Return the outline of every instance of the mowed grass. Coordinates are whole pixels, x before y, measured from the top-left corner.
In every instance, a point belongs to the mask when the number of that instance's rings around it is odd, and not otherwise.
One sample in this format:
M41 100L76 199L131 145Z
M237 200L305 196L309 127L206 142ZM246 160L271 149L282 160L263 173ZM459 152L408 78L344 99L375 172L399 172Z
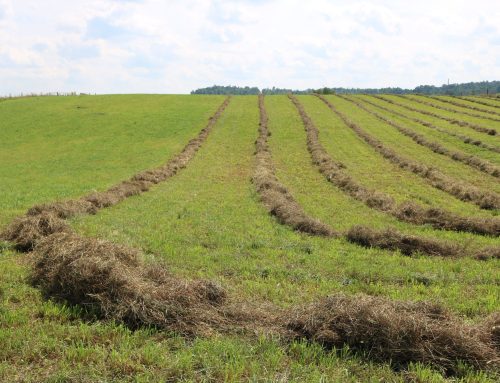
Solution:
M262 206L250 181L254 165L254 142L257 136L258 114L256 97L234 97L207 141L185 170L139 197L133 197L94 216L78 217L71 223L80 232L141 248L152 262L165 262L174 273L189 278L210 278L222 284L233 299L275 304L282 307L311 300L334 292L365 293L399 299L429 300L441 303L468 320L474 321L499 308L499 261L480 262L469 259L449 260L426 257L407 258L392 252L364 249L339 240L316 238L299 234L277 223ZM217 335L191 340L170 334L145 329L133 332L117 324L82 321L78 308L70 308L42 299L38 291L24 282L29 269L28 256L4 248L0 260L3 272L0 278L1 300L0 325L0 380L11 381L214 381L321 381L358 382L403 381L439 382L447 380L437 372L417 365L402 373L392 371L387 365L370 363L361 356L354 356L346 349L337 353L327 352L317 345L300 343L285 346L280 340L262 336L253 338ZM354 223L369 223L376 227L396 226L404 230L412 230L411 226L402 224L351 199L327 182L312 165L305 144L305 133L299 117L287 97L266 97L272 135L270 141L278 176L309 213L338 228L345 228ZM494 382L494 377L464 369L463 381ZM455 233L441 233L428 228L418 228L421 232L435 236L461 236ZM27 193L31 184L26 180L19 184L18 194ZM202 125L194 126L180 147L207 122L202 118ZM163 163L174 153L173 149L157 159ZM122 171L129 177L131 169L122 163ZM209 116L223 99L219 99L208 112ZM139 124L138 130L148 131L151 127ZM105 187L96 181L94 188ZM312 107L312 116L320 105ZM116 176L111 169L110 179Z
M417 118L423 121L430 122L427 116L419 116L417 113L406 110L401 107L386 103L383 101L373 97L362 95L350 96L350 98L359 102L364 102L365 107L374 112L384 115L399 124L412 129L428 139L439 142L449 150L457 150L491 162L492 164L500 165L500 156L496 152L474 145L465 143L458 138L451 135L445 132L459 134L482 141L484 134L472 131L472 133L463 131L456 131L451 127L446 128L446 123L439 119L432 124L445 131L442 132L411 120L411 118ZM402 114L407 117L402 117L397 114L386 111L367 103L368 102L375 104L397 113Z
M451 112L441 109L419 103L416 102L412 99L417 96L411 96L403 97L392 95L384 95L384 97L395 102L406 105L409 105L416 109L425 111L433 113L439 116L456 119L460 121L464 121L472 124L476 124L483 127L488 128L494 128L498 129L498 122L476 118L464 114ZM494 142L498 145L500 144L500 136L490 136L490 140ZM484 133L480 133L481 137L485 137L485 141L487 139L488 135ZM469 127L465 127L468 132L474 129ZM455 124L451 124L451 126L459 126Z
M9 222L13 217L21 214L33 204L80 196L95 190L101 190L141 170L160 165L183 147L188 140L196 135L224 98L203 96L190 97L182 96L121 95L117 96L43 97L15 99L0 103L0 227Z
M350 116L351 120L359 125L370 134L381 141L385 145L394 150L401 155L439 170L444 174L456 180L462 181L476 186L481 189L500 193L500 183L497 178L478 171L462 163L453 161L446 157L433 152L430 149L417 144L409 137L405 136L392 127L351 103L337 96L327 96L328 100L342 112Z

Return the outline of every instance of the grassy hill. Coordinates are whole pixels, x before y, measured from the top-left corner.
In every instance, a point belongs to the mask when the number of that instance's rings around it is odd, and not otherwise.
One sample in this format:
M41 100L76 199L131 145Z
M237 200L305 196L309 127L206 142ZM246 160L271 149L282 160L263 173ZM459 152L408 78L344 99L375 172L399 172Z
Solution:
M295 104L286 96L267 96L264 100L270 134L267 141L276 178L308 216L320 221L341 235L326 237L302 233L299 225L291 228L284 217L261 201L263 197L255 185L256 141L259 135L259 108L257 96L233 96L205 141L184 169L140 193L92 214L77 214L68 220L73 230L83 237L95 237L141 250L147 263L162 265L173 275L187 281L210 280L225 289L229 303L268 318L330 295L343 294L356 299L367 295L391 301L423 301L439 305L464 326L480 326L484 318L500 310L500 265L498 257L498 209L500 153L500 135L482 132L480 128L499 131L500 102L488 98L486 106L470 98L403 96L325 96L341 115L335 113L325 102L311 94L295 97L319 132L319 141L331 160L340 164L338 170L369 191L377 191L392 201L389 209L376 208L366 200L333 183L311 158L304 123ZM120 322L89 315L86 305L70 305L42 294L29 280L37 254L17 252L13 241L4 241L0 248L0 381L64 382L123 381L239 381L440 382L444 381L493 382L499 377L493 369L474 367L455 359L452 372L418 362L403 366L362 345L364 340L332 349L319 337L289 339L263 322L226 332L216 326L193 337L146 325L134 329ZM0 102L0 229L6 229L11 221L35 204L78 198L94 191L101 192L143 170L155 168L171 160L206 124L226 97L201 95L179 96L127 95L23 98ZM390 228L400 233L456 246L458 252L448 257L417 251L408 256L399 249L361 246L344 234L355 225L368 225L373 231ZM473 230L442 229L430 221L416 223L395 214L396 207L410 201L431 212L441 208L450 216L480 221L494 233L486 235ZM342 115L397 154L433 171L415 172L386 157L343 120ZM375 116L376 112L445 149L433 150ZM472 197L456 195L457 185L493 201L487 208ZM436 187L435 176L446 180L451 188ZM480 260L474 255L486 249L488 260ZM460 102L463 106L451 105L445 101Z

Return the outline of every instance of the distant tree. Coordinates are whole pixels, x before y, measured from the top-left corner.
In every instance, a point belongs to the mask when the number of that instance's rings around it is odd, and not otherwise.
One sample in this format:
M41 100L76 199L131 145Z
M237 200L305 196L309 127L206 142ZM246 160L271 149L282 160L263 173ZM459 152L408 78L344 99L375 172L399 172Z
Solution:
M275 87L262 89L262 93L267 95L295 93L296 94L306 94L315 92L322 94L382 94L413 94L411 93L430 95L465 95L495 93L500 93L500 81L483 82L475 82L460 84L446 84L439 87L428 85L421 85L413 89L393 88L333 88L325 87L318 89L295 90ZM258 87L253 87L221 86L215 85L214 86L195 90L190 94L216 94L253 95L261 93Z

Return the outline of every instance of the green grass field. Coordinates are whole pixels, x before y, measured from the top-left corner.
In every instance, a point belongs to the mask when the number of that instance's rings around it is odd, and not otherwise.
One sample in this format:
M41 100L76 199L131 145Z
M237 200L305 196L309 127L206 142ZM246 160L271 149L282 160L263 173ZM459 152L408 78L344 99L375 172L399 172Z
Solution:
M203 278L219 282L235 301L286 308L336 293L373 295L396 300L426 301L440 304L470 324L500 310L500 259L481 261L467 257L449 259L422 255L407 257L396 251L360 247L342 238L324 238L299 233L280 223L263 206L251 180L255 165L255 141L258 135L259 111L256 96L234 96L206 141L185 169L149 191L91 215L79 215L69 221L78 233L141 249L152 262L165 263L173 274L192 280ZM285 342L279 337L263 334L253 336L218 333L190 339L174 333L148 328L132 330L117 322L84 319L81 308L44 298L38 289L28 284L32 255L15 251L11 243L0 242L0 382L217 382L221 381L284 382L496 382L499 376L493 371L478 371L464 365L458 375L450 377L431 367L412 363L402 372L349 349L329 350L314 342ZM130 95L24 98L0 102L0 230L34 204L79 197L95 190L100 191L140 171L159 166L177 154L202 129L223 100L223 96L163 96ZM360 223L379 229L390 227L405 233L449 241L468 247L499 246L498 237L433 229L430 225L411 225L355 200L327 181L312 162L306 146L306 132L296 108L286 96L267 96L264 101L269 117L270 145L277 177L308 214L341 231ZM343 163L347 172L359 183L390 195L396 201L412 200L427 207L439 207L463 216L495 218L499 210L485 210L438 190L420 177L387 161L357 136L319 98L309 95L297 97L320 131L320 141L332 158ZM336 95L327 99L372 135L397 152L480 189L500 194L499 179L422 147L383 122ZM459 150L500 165L500 155L397 116L390 117L451 149ZM500 139L427 116L418 116L446 129L479 138L490 145L500 145ZM418 114L369 96L352 96L359 101L366 99L407 115ZM462 119L498 129L500 124L464 115ZM411 97L393 99L426 110L431 108L414 102ZM439 114L454 116L451 112L439 110Z

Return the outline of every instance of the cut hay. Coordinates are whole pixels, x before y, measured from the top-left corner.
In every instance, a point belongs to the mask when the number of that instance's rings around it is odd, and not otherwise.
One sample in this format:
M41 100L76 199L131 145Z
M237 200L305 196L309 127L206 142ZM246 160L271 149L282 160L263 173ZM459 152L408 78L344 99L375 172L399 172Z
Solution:
M24 216L16 218L0 235L0 239L11 242L17 250L27 252L33 250L40 240L47 236L55 233L70 232L70 227L63 219L59 218L55 213L43 212L33 216Z
M469 155L463 152L449 150L436 141L430 141L423 136L408 128L399 124L384 116L367 108L361 103L345 96L339 95L341 98L354 104L361 109L393 127L404 135L411 138L416 143L429 149L438 154L444 155L454 160L465 164L492 176L495 177L500 177L500 168L488 161L484 160L472 155Z
M383 110L387 112L398 116L415 122L421 125L432 129L438 131L442 133L456 138L460 140L464 143L476 146L493 152L500 153L500 147L493 146L476 139L460 134L454 132L446 129L441 128L427 121L411 116L406 115L404 114L375 103L367 99L363 99L364 102L379 109Z
M343 120L345 124L349 127L360 137L386 159L395 164L404 170L410 171L429 181L432 186L449 194L463 201L474 203L484 209L495 209L500 208L500 196L492 192L482 190L474 186L460 182L447 176L436 169L427 166L399 155L393 150L387 147L379 140L369 134L359 126L351 121L346 115L338 110L322 95L316 94L333 112Z
M210 333L213 328L222 328L227 321L217 309L225 300L226 294L224 290L211 282L202 281L190 282L175 277L159 266L145 267L142 262L140 253L136 250L104 241L91 238L84 238L72 233L58 233L44 238L35 248L33 269L30 280L47 297L74 305L79 305L90 310L101 318L121 322L131 328L152 327L176 332L190 336Z
M319 131L296 98L291 95L289 97L296 107L302 119L307 136L307 146L312 159L326 179L353 198L364 203L370 207L390 214L400 220L415 224L431 224L435 229L473 232L471 233L496 236L500 235L500 219L493 218L462 217L442 209L426 208L409 201L397 207L391 196L368 188L358 182L345 172L345 166L334 162L319 141ZM349 126L370 145L383 154L391 153L389 160L400 165L409 164L409 160L404 160L385 147L377 140L370 136L350 121L322 96L317 95L321 100L343 119L345 123ZM497 202L492 202L490 198L495 199L496 195L487 193L477 196L483 198L477 203L491 205L500 204L500 196ZM431 170L420 164L411 163L411 171L420 171L430 177L426 172ZM447 180L447 187L455 190L457 184ZM411 209L407 208L411 205Z
M289 193L285 186L280 183L275 175L274 170L271 153L269 149L267 141L270 134L268 127L268 119L264 103L264 96L259 94L259 107L260 113L259 136L256 142L256 167L252 181L256 187L262 201L270 213L276 217L280 223L287 225L298 231L311 234L330 237L339 235L332 228L316 219L309 217Z
M371 360L390 363L396 367L404 367L411 363L418 362L435 367L450 375L459 372L459 363L463 362L478 369L491 369L498 368L499 357L492 340L479 337L475 328L467 326L461 321L440 310L436 310L436 306L392 301L387 299L365 296L350 297L339 294L322 299L316 303L289 310L283 317L284 326L289 332L289 337L293 339L304 339L318 342L328 348L341 348L348 345L351 350L362 353Z
M28 216L34 216L39 215L43 213L51 213L62 219L67 219L72 217L76 215L85 214L95 214L97 210L96 206L90 202L83 199L77 199L75 200L70 200L38 205L36 205L29 209L27 213Z
M455 125L466 127L470 128L478 132L483 133L490 135L496 135L496 130L484 127L464 121L459 120L452 118L445 117L435 113L426 111L403 104L399 103L380 95L374 95L372 96L387 102L404 108L413 112L416 112L443 120Z
M358 225L351 228L345 237L351 242L366 247L372 247L390 250L398 250L405 255L412 255L416 253L420 253L433 256L454 257L461 255L463 250L460 246L446 242L412 235L403 234L393 229L388 229L381 231L377 231L365 226Z
M495 112L492 112L488 110L484 110L483 108L471 107L450 100L438 98L434 96L421 95L421 96L434 101L436 100L456 106L472 110L481 111L484 113L493 114L489 116L482 115L464 110L459 110L451 108L446 107L432 102L425 101L421 99L411 98L409 99L425 105L430 106L434 108L443 110L457 114L462 114L477 118L484 119L497 122L500 122L500 118L495 117L494 115L499 115ZM498 133L496 132L491 135L495 135Z
M470 100L464 98L458 97L454 97L453 100L440 98L435 96L429 98L433 99L463 108L497 116L500 116L499 112L477 106L472 104L480 104L495 108L495 106L489 105L486 103L480 101ZM456 101L456 99L464 100L469 102L469 104L464 104ZM479 115L477 116L483 118L483 116Z

